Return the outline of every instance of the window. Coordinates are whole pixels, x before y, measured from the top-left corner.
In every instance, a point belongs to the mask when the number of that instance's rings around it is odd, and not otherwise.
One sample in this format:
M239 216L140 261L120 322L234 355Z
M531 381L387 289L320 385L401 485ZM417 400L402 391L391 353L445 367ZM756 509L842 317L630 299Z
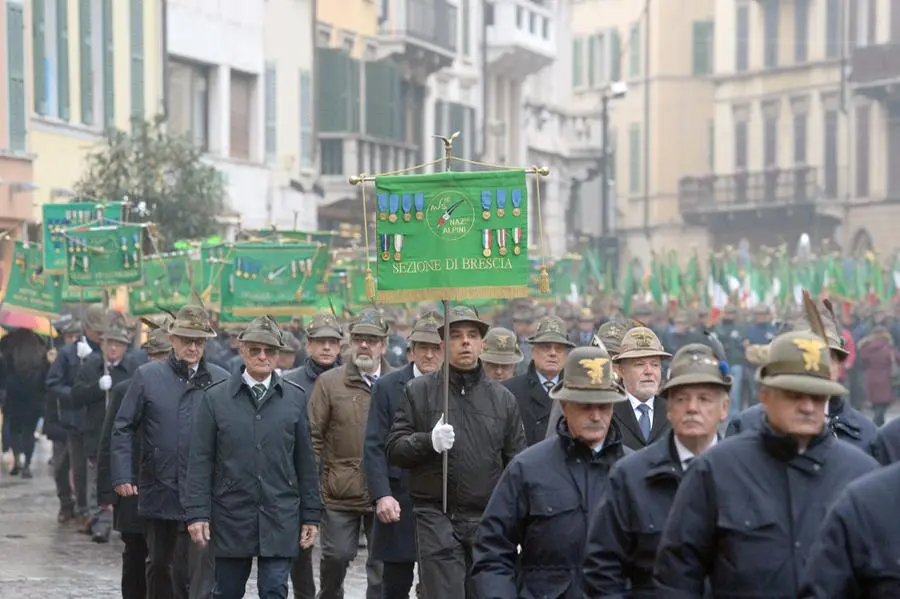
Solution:
M609 81L618 81L622 79L621 58L621 41L619 31L614 29L609 32L610 39L609 60Z
M736 47L735 68L736 72L744 72L748 70L749 66L749 7L746 5L742 5L737 8L736 21Z
M824 158L823 165L825 178L824 183L826 197L831 198L837 197L838 191L838 156L837 152L838 134L838 110L830 109L825 111L824 120Z
M707 157L709 172L714 174L715 170L715 124L714 120L711 120L708 125L708 157Z
M809 0L794 0L795 20L795 28L794 32L795 40L795 49L794 56L795 62L800 63L806 62L808 58L809 24Z
M69 58L68 0L56 0L55 10L56 24L56 47L58 98L58 115L60 119L69 120L70 116Z
M230 157L247 160L251 158L250 146L251 140L250 132L252 117L253 76L232 70L230 80Z
M133 119L145 120L145 97L144 82L145 76L143 0L130 0L130 45L131 115Z
M33 0L32 7L32 41L33 63L33 92L34 110L37 114L46 115L49 111L48 92L46 78L47 62L46 39L46 5L45 0Z
M747 122L743 120L739 120L735 122L735 132L734 136L735 146L735 152L734 156L735 164L735 171L740 172L746 172L748 164L748 129Z
M271 162L275 160L277 153L277 75L276 64L267 61L265 69L265 102L264 106L265 116L265 139L266 157L267 161Z
M636 78L640 76L641 72L641 27L640 22L636 22L631 25L628 44L629 64L629 77Z
M770 114L763 119L763 132L764 150L763 163L765 170L777 168L778 158L777 160L778 138L778 117Z
M114 50L112 0L102 0L101 8L102 26L102 46L103 110L103 124L106 129L115 129L115 111Z
M698 76L703 75L708 75L713 72L714 26L713 22L709 21L693 22L693 74Z
M584 58L583 53L583 38L575 38L573 41L573 54L572 63L573 67L572 82L573 88L580 88L582 85L583 67L584 69L583 62Z
M593 87L598 83L603 83L607 81L606 57L606 36L602 33L588 37L587 60L587 83L588 87Z
M779 0L766 0L763 6L764 16L764 64L766 68L774 68L778 66L779 56L779 9L780 5Z
M343 139L320 139L321 171L323 175L344 175L343 156Z
M306 168L312 168L314 160L314 146L315 138L313 126L313 81L312 74L308 71L301 71L300 76L300 166Z
M641 125L637 123L632 123L629 128L629 193L639 193L641 188Z
M12 153L21 153L26 151L26 121L27 115L25 81L25 42L24 35L25 29L23 3L9 0L6 3L6 35L7 69L9 136L7 147Z
M870 117L871 105L857 106L856 113L856 195L859 197L868 197L870 193L869 179L870 171Z
M79 45L81 122L86 125L93 125L95 121L94 109L95 97L94 89L95 81L94 55L95 47L93 38L92 15L92 0L79 0Z
M471 0L460 0L461 41L461 53L463 57L470 58L471 49L471 26L470 19L471 5Z
M798 165L805 165L807 162L807 127L808 119L806 113L793 115L793 131L794 153L794 162Z
M168 126L171 133L185 136L201 150L208 150L209 146L208 130L209 108L209 67L174 60L169 60L170 93L168 112Z
M826 0L826 58L836 58L840 55L841 41L841 5L844 0Z

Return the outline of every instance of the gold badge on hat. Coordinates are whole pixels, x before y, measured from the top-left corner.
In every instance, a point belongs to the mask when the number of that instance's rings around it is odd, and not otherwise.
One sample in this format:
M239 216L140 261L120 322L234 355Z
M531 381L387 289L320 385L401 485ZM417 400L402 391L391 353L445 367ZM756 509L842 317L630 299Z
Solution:
M826 347L825 343L817 339L795 339L791 342L802 352L805 371L818 371L821 367L822 352Z
M510 335L497 335L496 337L497 345L499 349L506 349L510 340Z
M654 340L652 334L648 332L644 331L639 331L632 333L632 335L638 348L648 348L652 346Z
M592 384L602 384L604 375L604 366L609 362L609 358L601 357L596 358L579 360L579 364L585 368Z

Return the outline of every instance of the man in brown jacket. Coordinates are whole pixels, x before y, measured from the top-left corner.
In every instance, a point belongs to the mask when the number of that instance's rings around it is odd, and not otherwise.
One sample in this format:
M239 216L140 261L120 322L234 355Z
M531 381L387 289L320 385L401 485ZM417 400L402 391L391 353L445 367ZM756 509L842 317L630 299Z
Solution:
M384 358L389 327L375 310L365 310L350 327L350 350L347 363L324 373L317 380L310 399L309 410L312 440L317 460L321 467L321 484L324 509L321 525L320 599L342 599L346 569L356 556L361 524L370 547L373 521L373 511L362 467L364 433L370 404L371 388L379 377L389 372L390 368ZM367 562L367 599L381 599L382 564L370 558Z

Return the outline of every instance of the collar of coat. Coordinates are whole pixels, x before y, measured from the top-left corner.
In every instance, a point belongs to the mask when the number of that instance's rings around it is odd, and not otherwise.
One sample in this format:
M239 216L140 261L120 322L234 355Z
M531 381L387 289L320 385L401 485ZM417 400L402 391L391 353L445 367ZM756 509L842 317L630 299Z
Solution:
M777 459L807 472L814 472L819 470L825 459L829 442L834 440L833 434L827 425L822 431L811 440L804 453L799 453L799 447L795 438L789 435L774 430L769 423L767 416L763 415L763 423L758 432L762 440L763 446L768 453Z
M354 364L352 359L348 359L342 367L344 368L344 377L347 383L348 382L358 383L367 387L368 385L363 378L358 367ZM391 372L391 367L384 357L382 355L379 378Z
M526 377L530 385L538 387L541 390L546 394L548 393L545 387L541 383L533 359L529 364ZM557 382L563 380L564 372L562 369L556 377Z
M249 395L250 391L243 379L244 366L236 373L231 375L228 383L229 385L229 392L232 397L236 397L244 388ZM282 377L280 376L273 370L270 383L267 392L272 389L277 389L281 392L282 386Z
M614 461L624 455L624 449L622 443L622 436L617 424L611 419L601 450L595 453L591 447L573 437L564 417L561 417L557 423L557 432L564 450L568 457L584 459L590 462Z
M175 374L189 381L189 385L203 389L212 383L212 378L207 368L205 358L202 356L197 366L197 371L193 378L190 375L190 369L188 365L184 360L180 360L175 357L174 351L170 351L168 361Z
M862 438L862 428L859 423L857 414L852 409L848 409L847 403L844 397L840 396L833 396L829 400L827 423L827 427L836 435L840 434L858 440Z

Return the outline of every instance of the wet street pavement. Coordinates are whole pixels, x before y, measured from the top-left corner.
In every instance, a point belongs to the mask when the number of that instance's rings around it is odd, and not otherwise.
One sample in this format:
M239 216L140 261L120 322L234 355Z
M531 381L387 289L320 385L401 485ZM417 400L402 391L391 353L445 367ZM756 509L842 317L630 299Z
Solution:
M112 599L120 597L119 584L121 544L115 532L109 544L94 544L88 536L77 532L71 526L56 524L58 504L48 464L50 449L46 442L41 442L33 462L34 478L28 481L8 474L8 456L3 456L4 465L0 472L0 599ZM345 599L365 599L365 550L360 548L360 553L347 575ZM256 598L255 573L248 585L247 598ZM317 555L313 562L318 565Z

